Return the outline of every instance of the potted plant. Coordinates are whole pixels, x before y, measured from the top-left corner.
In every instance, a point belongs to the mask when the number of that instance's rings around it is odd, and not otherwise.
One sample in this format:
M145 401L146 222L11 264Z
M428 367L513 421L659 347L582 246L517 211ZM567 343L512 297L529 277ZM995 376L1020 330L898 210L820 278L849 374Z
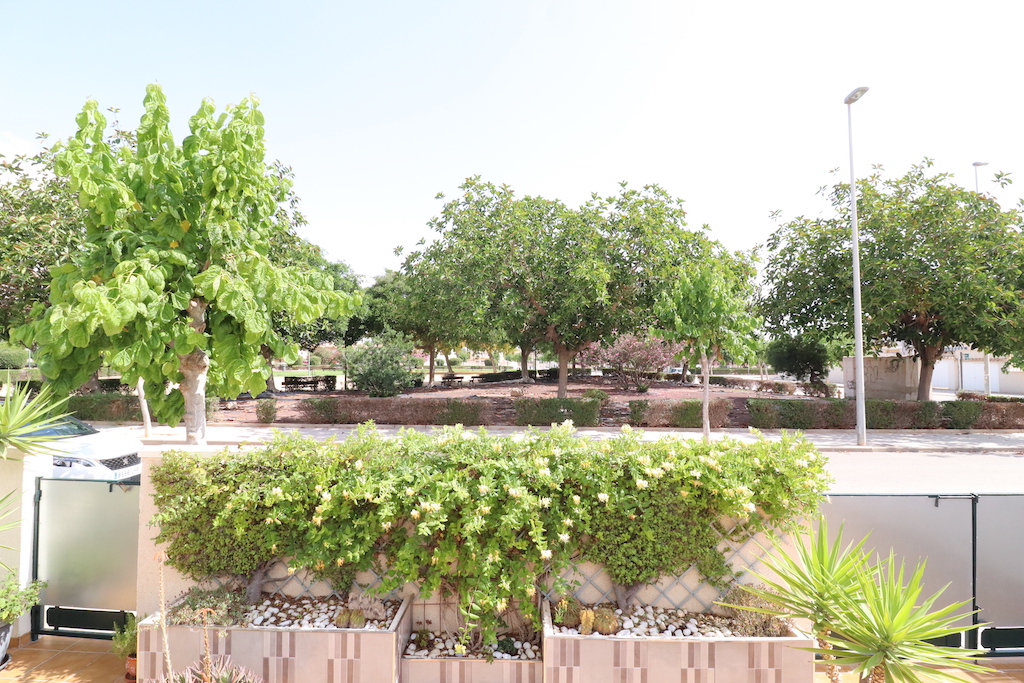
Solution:
M0 586L0 663L7 658L7 650L11 639L12 627L13 622L32 607L38 603L40 590L47 584L39 581L33 581L23 588L14 576L9 576Z
M138 633L136 616L132 613L127 613L123 626L114 625L114 634L112 640L112 653L125 659L125 666L126 670L125 681L135 681L137 677L137 649Z

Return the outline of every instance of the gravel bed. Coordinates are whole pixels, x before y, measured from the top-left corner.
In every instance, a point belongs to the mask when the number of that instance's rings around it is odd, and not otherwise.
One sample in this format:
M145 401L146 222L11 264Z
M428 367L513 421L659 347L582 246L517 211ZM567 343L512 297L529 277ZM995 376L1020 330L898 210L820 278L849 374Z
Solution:
M736 626L734 620L728 617L711 614L686 612L687 611L647 606L624 611L620 609L613 610L620 620L622 628L616 633L605 636L595 632L586 637L648 637L671 638L712 638L745 637L746 634L735 632ZM561 625L554 625L555 632L567 635L579 635L579 630Z
M459 653L456 648L457 641L453 636L440 632L429 632L428 637L430 644L420 648L415 642L421 636L415 632L410 635L410 642L406 648L405 653L406 657L431 658L456 657L461 658L479 658L492 657L496 659L512 659L529 660L540 659L541 651L541 645L527 641L514 640L510 637L499 638L499 642L485 646L486 651L469 651L465 653Z
M289 598L275 597L264 600L261 604L251 607L246 615L242 625L246 627L277 627L338 629L334 622L339 610L350 607L346 601L334 597L328 598L316 598L305 596L298 598ZM382 620L367 620L363 629L374 630L387 630L401 603L395 600L384 600L386 618Z

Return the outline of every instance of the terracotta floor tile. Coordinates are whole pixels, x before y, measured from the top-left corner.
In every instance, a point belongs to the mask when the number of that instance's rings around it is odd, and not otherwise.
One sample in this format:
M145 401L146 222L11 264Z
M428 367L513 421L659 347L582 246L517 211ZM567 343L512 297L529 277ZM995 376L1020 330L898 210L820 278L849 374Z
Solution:
M43 663L61 653L57 651L25 648L20 648L10 652L11 656L11 660L7 667L0 673L10 679L23 675Z
M122 658L112 654L106 654L82 669L77 673L77 677L73 680L77 683L109 683L124 679L125 669L125 664Z
M70 638L71 644L67 649L73 651L77 651L103 653L111 653L111 640L79 638Z
M64 650L74 645L76 641L81 639L57 636L43 635L36 641L27 643L17 650Z
M39 665L27 671L24 677L34 681L59 682L74 681L77 674L104 655L86 652L61 651L54 654ZM15 664L21 657L17 657L11 664Z

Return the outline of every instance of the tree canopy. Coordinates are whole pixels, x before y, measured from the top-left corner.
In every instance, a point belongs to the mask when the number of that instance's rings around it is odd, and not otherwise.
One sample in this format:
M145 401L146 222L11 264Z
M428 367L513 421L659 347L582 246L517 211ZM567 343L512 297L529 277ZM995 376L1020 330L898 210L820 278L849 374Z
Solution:
M1024 317L1021 290L1024 259L1020 214L1002 210L994 198L953 185L946 173L933 174L927 159L900 178L886 179L877 168L872 176L858 181L858 210L861 239L861 278L864 339L874 348L906 343L921 366L918 400L929 399L934 364L948 346L967 344L981 351L1020 356ZM816 219L800 217L783 225L769 238L765 288L761 307L772 335L809 333L826 337L852 336L853 318L851 242L849 211L849 185L836 184L828 194L835 215Z
M39 366L59 389L72 389L87 379L104 360L131 385L141 376L157 418L174 425L184 416L188 444L205 441L205 398L207 386L218 396L233 397L246 390L255 395L265 390L269 371L263 351L267 347L276 357L295 358L298 350L271 329L272 312L290 310L298 322L310 322L325 313L336 316L349 313L354 298L334 291L331 276L294 267L276 267L268 257L268 246L281 227L275 216L290 184L264 162L264 119L253 96L217 115L212 101L205 99L189 123L190 133L179 146L174 142L162 88L151 84L146 90L145 110L136 134L136 144L114 148L103 138L106 121L94 101L88 101L76 120L79 129L74 137L56 147L55 171L70 177L71 189L77 192L87 236L74 261L55 268L50 286L51 305L37 321L16 331L20 341L40 343ZM166 391L169 384L178 385L179 391Z
M489 329L500 329L507 341L525 348L542 340L551 343L559 360L559 396L565 396L569 360L582 349L613 334L639 330L651 322L654 303L672 279L676 268L692 260L707 240L702 234L686 229L682 202L653 185L637 191L623 183L618 194L607 198L596 195L576 210L559 201L530 196L518 198L509 186L496 186L474 177L461 186L462 195L448 202L431 224L441 234L431 256L452 276L451 282L473 302L472 315Z

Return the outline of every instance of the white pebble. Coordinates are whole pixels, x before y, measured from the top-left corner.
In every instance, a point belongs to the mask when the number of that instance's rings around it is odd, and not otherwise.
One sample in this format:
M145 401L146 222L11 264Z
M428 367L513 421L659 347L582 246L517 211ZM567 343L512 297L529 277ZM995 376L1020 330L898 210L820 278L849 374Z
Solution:
M633 619L627 618L622 620L622 625L623 629L628 630L634 628L634 624Z

